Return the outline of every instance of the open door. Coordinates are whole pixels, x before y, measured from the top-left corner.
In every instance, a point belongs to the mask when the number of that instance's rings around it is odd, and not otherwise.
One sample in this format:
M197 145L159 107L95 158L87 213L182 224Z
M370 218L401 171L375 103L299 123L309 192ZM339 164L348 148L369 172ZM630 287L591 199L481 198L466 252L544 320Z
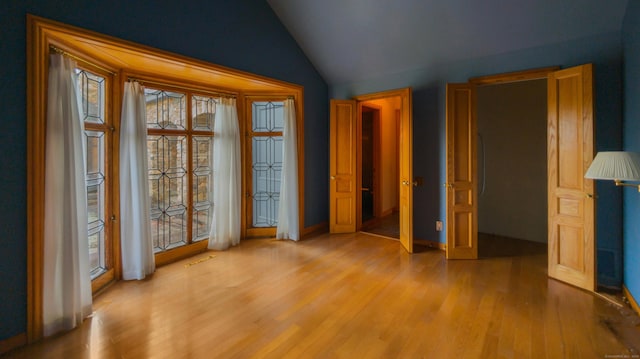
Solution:
M357 105L366 101L396 97L400 98L399 141L399 178L400 182L399 195L400 219L399 227L401 244L409 253L413 253L413 187L415 183L413 179L413 154L412 97L410 88L405 88L377 93L357 96L354 100L331 100L330 107L330 233L348 233L357 231L357 192L359 188L357 181L359 181L357 167Z
M356 100L331 100L330 107L330 233L351 233L356 231L356 191L357 187L356 164Z
M446 220L447 224L446 243L446 259L477 259L478 248L477 241L477 208L476 151L476 135L477 131L475 103L475 89L473 84L447 84L446 91L446 199Z
M413 179L413 144L412 111L412 98L410 89L404 89L401 93L401 99L402 103L401 108L399 146L399 168L400 186L399 203L400 207L399 216L400 224L399 222L400 241L402 245L409 253L413 253L413 187L415 183Z
M550 73L548 80L548 221L549 225L548 276L593 292L596 282L595 278L594 198L594 180L585 179L584 175L594 156L593 85L593 66L589 64Z

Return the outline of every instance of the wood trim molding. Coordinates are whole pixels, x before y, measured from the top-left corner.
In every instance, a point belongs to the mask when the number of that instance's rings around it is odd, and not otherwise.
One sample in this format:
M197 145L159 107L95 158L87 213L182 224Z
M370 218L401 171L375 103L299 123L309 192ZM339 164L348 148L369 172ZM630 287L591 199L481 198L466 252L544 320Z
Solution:
M379 217L382 218L386 217L387 216L392 215L393 213L398 211L397 208L390 208L380 213Z
M355 96L353 98L354 100L362 102L366 101L398 96L398 97L409 96L412 90L409 86L405 88L403 88L374 93Z
M425 246L431 248L435 248L439 249L443 251L446 250L446 243L443 243L436 241L421 239L414 238L414 244Z
M46 91L47 85L46 56L48 44L42 27L34 17L28 16L27 21L27 219L28 223L27 228L27 329L26 336L27 342L34 342L42 337L42 294L44 215L44 193L46 110Z
M630 292L627 287L623 285L622 288L624 297L627 299L630 305L636 313L640 315L640 306L636 300Z
M554 67L549 67L527 70L507 73L485 76L470 78L468 82L475 85L484 85L516 82L540 79L546 79L549 73L556 71L561 68L558 66L552 66Z
M157 267L177 261L203 252L207 250L208 240L202 240L191 244L176 248L170 251L162 252L155 254L155 262Z
M0 355L4 354L12 350L22 346L26 345L27 341L27 333L22 333L15 336L8 338L4 340L0 341Z
M329 231L329 223L327 221L308 227L304 228L301 232L301 239L307 238L318 234L325 233Z

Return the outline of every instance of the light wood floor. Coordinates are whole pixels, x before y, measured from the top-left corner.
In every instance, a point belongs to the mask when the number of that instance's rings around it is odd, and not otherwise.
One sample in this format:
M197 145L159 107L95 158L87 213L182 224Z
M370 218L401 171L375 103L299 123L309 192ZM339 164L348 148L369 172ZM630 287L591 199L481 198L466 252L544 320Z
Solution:
M393 212L392 214L388 215L377 220L372 221L371 223L363 224L361 231L370 234L378 235L391 238L398 239L400 238L399 223L399 212Z
M211 252L159 268L150 280L117 283L95 299L93 316L79 328L68 333L9 353L9 357L23 358L390 358L577 358L636 357L640 335L636 326L622 336L616 327L625 319L618 308L595 295L547 278L545 253L499 254L474 261L445 261L443 251L425 249L411 255L404 252L397 241L361 234L348 235L321 235L298 243L269 240L249 240L226 252ZM210 255L214 257L193 265L188 265Z

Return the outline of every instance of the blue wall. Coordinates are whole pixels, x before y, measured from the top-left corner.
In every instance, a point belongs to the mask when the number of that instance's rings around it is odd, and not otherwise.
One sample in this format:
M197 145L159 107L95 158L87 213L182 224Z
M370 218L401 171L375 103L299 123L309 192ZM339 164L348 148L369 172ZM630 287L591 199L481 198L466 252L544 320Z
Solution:
M318 224L328 220L328 186L326 181L328 170L328 116L327 85L274 14L268 4L262 0L207 1L129 0L94 1L3 0L0 6L0 50L3 58L0 68L0 152L6 155L0 157L2 200L0 206L0 341L26 331L26 14L28 13L206 61L305 86L305 226Z
M593 62L595 69L596 105L596 151L617 150L622 148L621 125L622 83L622 49L619 31L566 42L521 50L514 52L450 63L361 82L330 87L330 98L348 98L357 95L404 87L413 87L414 147L414 175L425 177L425 186L414 188L414 233L417 238L445 242L445 232L435 232L435 220L445 220L445 189L442 185L445 181L445 83L450 82L464 82L473 77L551 66L569 67ZM598 269L598 283L619 288L622 282L622 211L620 190L609 184L598 181L596 187L599 198L596 206L598 262L612 263ZM611 252L613 257L601 256Z
M624 117L623 122L624 144L625 150L640 152L640 1L631 0L628 4L623 27L624 68ZM636 301L640 300L640 194L634 188L625 188L624 193L624 282Z

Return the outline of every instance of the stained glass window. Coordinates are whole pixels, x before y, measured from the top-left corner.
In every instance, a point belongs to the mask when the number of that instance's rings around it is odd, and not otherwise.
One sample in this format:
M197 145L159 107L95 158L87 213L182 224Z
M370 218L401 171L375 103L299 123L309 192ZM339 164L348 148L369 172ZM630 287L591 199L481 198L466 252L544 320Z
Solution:
M107 148L105 139L109 130L105 123L105 78L85 70L76 69L77 81L81 104L82 116L85 128L84 133L85 142L87 207L88 229L89 260L92 280L107 271L108 267L107 259L108 245L107 230L106 226L107 216L106 210L107 206L106 188L107 184L106 161L106 154Z
M208 238L210 229L213 206L212 192L213 178L212 172L213 126L216 104L215 98L148 88L145 90L148 134L147 141L151 210L152 235L155 252L162 252ZM188 114L192 117L187 121Z
M282 134L284 122L283 102L269 101L254 101L252 105L252 141L251 154L252 162L251 166L252 186L252 227L277 227L283 152L283 139Z

